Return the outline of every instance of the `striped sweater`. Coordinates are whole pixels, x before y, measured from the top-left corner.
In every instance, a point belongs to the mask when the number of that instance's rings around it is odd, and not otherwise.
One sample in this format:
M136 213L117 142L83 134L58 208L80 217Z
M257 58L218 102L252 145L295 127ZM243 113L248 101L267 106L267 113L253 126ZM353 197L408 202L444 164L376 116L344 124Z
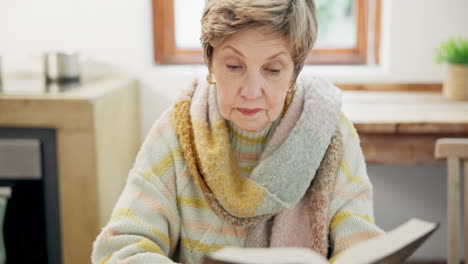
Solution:
M249 234L249 227L230 224L214 212L206 200L199 185L194 180L185 159L173 120L174 107L170 107L160 118L152 128L144 142L129 175L126 185L113 211L112 217L94 242L92 258L92 263L172 263L176 261L184 263L200 263L203 255L228 245L243 247ZM341 113L338 118L336 124L343 137L344 146L336 177L336 184L332 191L328 217L331 252L332 258L353 244L384 234L374 223L372 196L372 186L367 175L364 159L359 144L359 138L351 122ZM286 127L289 116L287 112L285 117L261 132L253 134L237 129L232 123L225 122L234 156L243 177L254 177L259 163L262 163L261 154L269 143L274 144L277 140L275 130L279 123ZM327 82L316 79L297 91L303 93L305 99L309 89L316 91L334 88ZM319 135L326 134L322 127L317 129ZM327 126L326 122L317 122L316 125ZM319 120L322 113L318 113L314 120Z
M240 171L244 176L248 177L256 166L265 147L280 120L279 118L278 120L268 126L262 130L258 132L252 132L244 130L238 127L233 123L231 121L227 121L227 125L229 136L229 140L231 144L235 159L239 166Z

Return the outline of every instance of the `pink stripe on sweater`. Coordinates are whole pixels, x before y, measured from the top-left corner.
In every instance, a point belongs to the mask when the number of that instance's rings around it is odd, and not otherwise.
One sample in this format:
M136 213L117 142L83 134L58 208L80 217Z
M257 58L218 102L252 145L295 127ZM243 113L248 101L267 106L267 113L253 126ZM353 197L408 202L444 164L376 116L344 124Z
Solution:
M236 151L233 151L235 157L238 161L245 162L256 162L260 159L261 153L252 153Z
M168 218L168 222L173 224L178 222L174 212L158 203L153 199L142 192L140 191L131 191L130 194L134 196L138 199L142 201L149 207L160 213L161 213L166 217ZM175 229L169 229L169 231L172 231L169 237L171 238L170 244L171 246L170 250L172 251L178 242L175 240L177 236L178 235L174 233Z
M335 190L335 196L340 198L344 200L348 200L353 198L355 199L372 202L373 201L370 189L368 188L361 190L360 191L355 193L351 193L344 191L340 189Z
M97 239L97 241L99 241L107 239L111 237L121 235L121 233L111 228L106 228L106 229Z
M170 210L159 203L144 193L140 191L131 191L130 194L134 196L138 199L142 201L149 207L155 210L156 211L161 213L168 218L169 222L176 223L177 219L173 211Z

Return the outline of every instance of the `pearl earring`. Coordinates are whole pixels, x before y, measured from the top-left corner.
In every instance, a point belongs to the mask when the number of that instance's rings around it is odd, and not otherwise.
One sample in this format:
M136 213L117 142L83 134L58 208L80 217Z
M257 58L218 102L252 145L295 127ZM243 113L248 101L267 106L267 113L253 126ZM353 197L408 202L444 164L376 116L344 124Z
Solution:
M211 75L213 74L209 73L208 74L206 78L206 79L208 83L213 85L216 84L216 83L217 82L212 80L212 76Z

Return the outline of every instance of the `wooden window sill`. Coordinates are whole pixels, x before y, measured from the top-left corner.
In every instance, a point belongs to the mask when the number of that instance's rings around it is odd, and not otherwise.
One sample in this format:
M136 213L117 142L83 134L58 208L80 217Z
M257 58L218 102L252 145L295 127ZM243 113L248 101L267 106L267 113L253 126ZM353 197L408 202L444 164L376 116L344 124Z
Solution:
M444 164L444 160L435 160L434 155L435 142L438 138L447 137L468 137L468 101L454 101L443 98L440 92L411 92L407 91L389 92L355 91L343 91L343 110L356 127L361 139L361 144L367 163L376 164L410 165L425 164Z

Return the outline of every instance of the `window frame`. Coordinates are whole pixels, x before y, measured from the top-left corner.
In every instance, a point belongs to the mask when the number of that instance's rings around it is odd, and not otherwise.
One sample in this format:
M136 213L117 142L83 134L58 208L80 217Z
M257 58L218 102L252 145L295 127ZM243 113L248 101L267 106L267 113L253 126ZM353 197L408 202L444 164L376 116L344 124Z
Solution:
M153 22L153 31L154 59L157 64L204 64L204 62L202 50L184 49L178 49L176 46L175 34L174 7L174 0L152 0ZM357 32L357 44L355 48L349 49L314 49L308 57L305 63L309 65L364 65L369 64L368 59L368 36L367 31L368 11L370 7L369 0L353 0L356 6ZM381 0L370 0L375 2L375 23L373 35L374 39L374 46L373 55L375 59L375 64L379 64L380 58L379 54L380 48L381 8Z

